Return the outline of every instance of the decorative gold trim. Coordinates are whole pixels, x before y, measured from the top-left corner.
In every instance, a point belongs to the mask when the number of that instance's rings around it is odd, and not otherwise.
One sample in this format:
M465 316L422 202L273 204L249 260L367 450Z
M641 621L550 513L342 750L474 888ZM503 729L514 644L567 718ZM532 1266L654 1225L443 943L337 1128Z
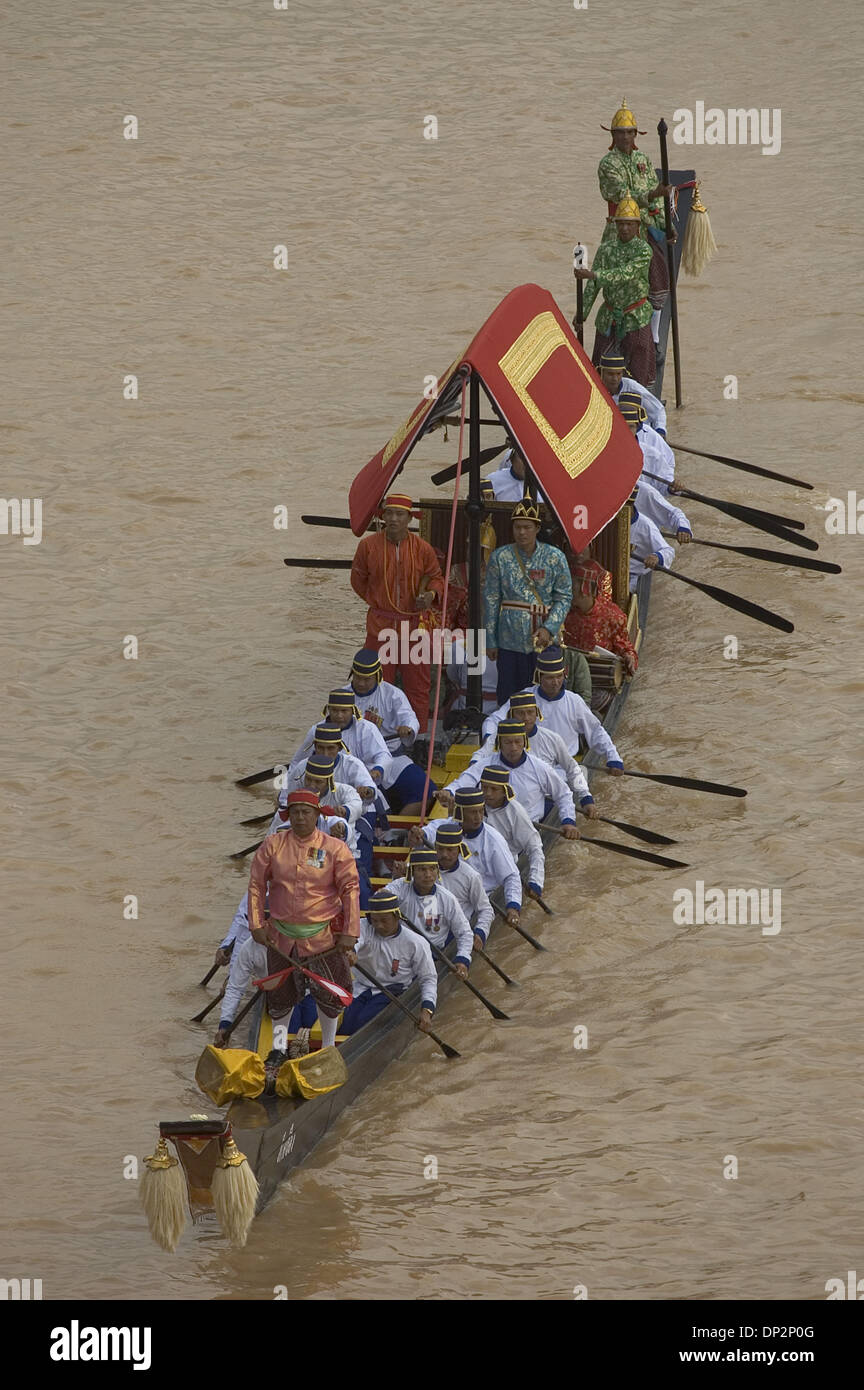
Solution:
M591 377L551 311L544 311L531 321L499 361L499 366L528 413L571 478L575 478L585 471L604 449L611 435L613 420L612 410ZM588 404L583 415L563 439L559 437L528 393L530 383L554 352L561 346L565 347L590 387Z
M154 1154L143 1158L144 1163L150 1171L167 1169L178 1166L179 1160L169 1154L166 1138L160 1136Z

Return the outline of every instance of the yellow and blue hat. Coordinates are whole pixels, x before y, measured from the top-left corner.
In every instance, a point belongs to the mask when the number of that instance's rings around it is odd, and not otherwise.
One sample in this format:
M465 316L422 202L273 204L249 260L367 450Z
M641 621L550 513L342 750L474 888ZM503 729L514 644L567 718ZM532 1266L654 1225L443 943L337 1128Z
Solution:
M480 785L504 787L507 801L512 800L515 792L510 784L510 775L508 769L498 766L488 766L481 772Z

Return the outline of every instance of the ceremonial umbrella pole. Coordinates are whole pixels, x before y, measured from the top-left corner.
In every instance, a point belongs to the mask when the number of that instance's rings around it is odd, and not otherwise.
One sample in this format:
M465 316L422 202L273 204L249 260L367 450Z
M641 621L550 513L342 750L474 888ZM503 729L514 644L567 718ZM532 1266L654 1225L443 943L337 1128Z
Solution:
M468 518L468 546L469 584L468 603L469 627L477 640L482 623L481 566L482 562L481 543L481 522L485 512L481 499L480 402L480 383L476 372L472 371L469 383L469 489L466 509ZM479 731L482 721L483 704L482 675L469 665L467 669L465 716L467 725Z
M674 357L675 397L676 408L680 408L682 404L677 294L673 245L673 235L670 196L666 193L664 199L666 244L669 281L670 307ZM669 179L668 155L666 138L668 126L662 117L657 127L660 142L662 181L663 185L668 185Z

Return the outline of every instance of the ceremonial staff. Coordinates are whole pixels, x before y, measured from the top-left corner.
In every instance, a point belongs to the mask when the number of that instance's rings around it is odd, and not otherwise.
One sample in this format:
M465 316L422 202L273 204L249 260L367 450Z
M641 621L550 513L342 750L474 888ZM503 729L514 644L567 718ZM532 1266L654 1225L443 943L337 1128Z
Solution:
M665 119L661 119L657 127L660 142L661 156L661 183L667 187L664 197L666 243L669 282L670 308L673 343L676 408L680 408L682 404L677 295L673 245L674 237L672 226L670 195L668 191L669 177L668 155L666 137L668 128Z

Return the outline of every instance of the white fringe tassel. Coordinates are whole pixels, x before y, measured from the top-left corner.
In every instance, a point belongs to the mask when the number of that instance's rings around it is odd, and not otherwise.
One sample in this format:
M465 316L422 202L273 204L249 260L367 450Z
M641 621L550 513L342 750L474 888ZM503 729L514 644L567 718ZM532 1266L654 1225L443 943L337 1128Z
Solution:
M242 1162L216 1167L211 1182L211 1191L215 1210L222 1232L234 1247L244 1247L254 1218L259 1190L258 1182L245 1157Z
M188 1215L186 1180L179 1162L175 1160L168 1166L146 1167L140 1182L140 1200L146 1216L152 1237L164 1250L173 1253L186 1226Z
M696 278L700 276L718 249L713 234L707 210L699 202L698 191L687 223L682 251L682 266L687 275Z

